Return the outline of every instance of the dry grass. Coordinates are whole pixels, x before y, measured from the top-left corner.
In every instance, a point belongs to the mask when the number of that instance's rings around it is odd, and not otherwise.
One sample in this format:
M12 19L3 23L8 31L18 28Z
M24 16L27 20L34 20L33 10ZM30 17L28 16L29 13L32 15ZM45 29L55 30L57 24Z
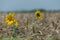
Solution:
M17 32L20 32L16 34L16 37L20 38L21 37L26 38L27 37L31 37L32 39L33 40L46 40L44 39L48 40L49 39L45 39L49 36L53 36L54 37L53 40L60 40L60 12L56 13L51 13L45 12L47 13L42 12L43 14L43 18L36 20L36 17L35 19L34 13L17 13L15 14L15 18L18 20L19 24L17 28L18 28ZM3 35L5 37L10 37L10 33L9 35L8 32L7 31L11 28L7 26L5 22L5 15L7 14L1 13L0 14L0 35ZM27 26L27 16L28 18L28 29Z

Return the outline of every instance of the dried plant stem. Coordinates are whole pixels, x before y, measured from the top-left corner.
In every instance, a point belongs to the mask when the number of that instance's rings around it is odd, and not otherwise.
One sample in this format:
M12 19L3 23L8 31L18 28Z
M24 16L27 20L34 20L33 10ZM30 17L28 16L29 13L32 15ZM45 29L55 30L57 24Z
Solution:
M28 23L28 18L27 16L26 27L26 37L30 36L29 35Z
M28 16L27 18L27 26L26 24L27 31L28 33Z
M30 25L31 28L34 24L37 24L35 23L39 20L36 20L35 22Z

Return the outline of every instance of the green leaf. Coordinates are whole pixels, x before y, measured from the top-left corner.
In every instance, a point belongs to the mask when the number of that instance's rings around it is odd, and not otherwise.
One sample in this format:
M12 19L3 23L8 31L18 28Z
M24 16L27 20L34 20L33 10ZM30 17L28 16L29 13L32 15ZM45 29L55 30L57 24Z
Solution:
M3 38L3 40L9 40L9 38Z

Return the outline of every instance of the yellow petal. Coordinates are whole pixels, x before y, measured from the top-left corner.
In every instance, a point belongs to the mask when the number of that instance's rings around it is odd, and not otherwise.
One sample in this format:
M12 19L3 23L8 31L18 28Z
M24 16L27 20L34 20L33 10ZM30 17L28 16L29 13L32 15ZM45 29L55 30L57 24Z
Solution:
M9 25L13 24L13 21L9 21L8 20L7 25Z
M13 17L14 15L13 11L12 13L9 13L9 15Z
M14 23L17 27L18 24L19 23L15 20L14 19Z

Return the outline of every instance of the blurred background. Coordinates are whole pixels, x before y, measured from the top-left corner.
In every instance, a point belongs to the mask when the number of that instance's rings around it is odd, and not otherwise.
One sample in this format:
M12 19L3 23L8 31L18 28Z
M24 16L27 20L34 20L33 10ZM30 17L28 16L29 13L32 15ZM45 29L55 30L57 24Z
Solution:
M0 0L0 12L4 12L13 11L28 11L40 9L41 10L50 11L54 11L52 10L56 11L60 11L60 0Z

